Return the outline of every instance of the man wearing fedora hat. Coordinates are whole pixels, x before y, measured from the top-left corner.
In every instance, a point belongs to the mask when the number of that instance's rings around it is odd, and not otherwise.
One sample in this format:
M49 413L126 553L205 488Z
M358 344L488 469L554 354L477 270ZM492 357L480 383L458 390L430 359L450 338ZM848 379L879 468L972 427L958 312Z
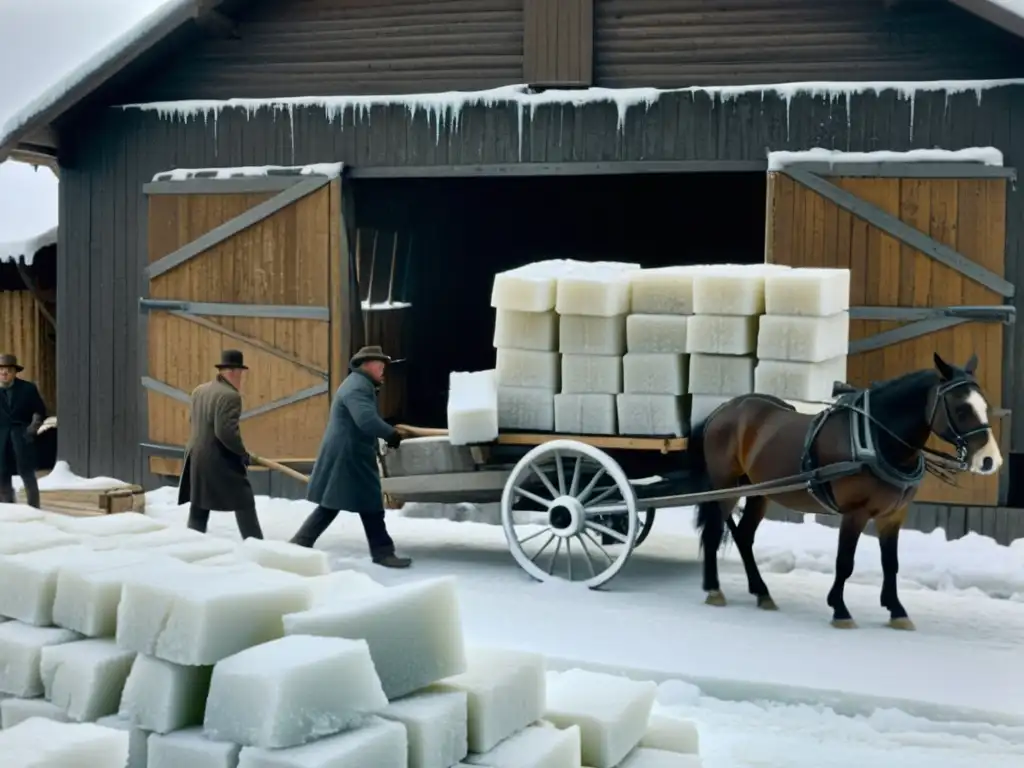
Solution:
M35 383L18 378L17 374L24 370L14 355L0 353L0 503L14 503L15 497L12 480L16 472L24 484L28 505L40 508L40 497L36 474L37 467L34 446L35 435L47 414L46 407Z
M250 456L242 440L239 424L242 411L241 386L244 372L248 370L242 352L235 350L223 350L215 380L199 385L191 394L191 428L179 489L178 504L190 503L188 528L206 533L210 510L234 511L241 538L264 538L256 511L254 495L247 474Z
M377 391L383 382L385 367L391 360L379 346L366 346L359 350L349 362L350 372L337 391L331 407L329 421L310 479L307 499L318 505L292 539L292 543L310 548L336 518L340 510L357 513L362 523L373 562L388 568L407 568L412 559L396 556L394 543L387 530L377 459L378 440L385 440L390 447L397 448L401 440L399 433L379 416L376 399Z

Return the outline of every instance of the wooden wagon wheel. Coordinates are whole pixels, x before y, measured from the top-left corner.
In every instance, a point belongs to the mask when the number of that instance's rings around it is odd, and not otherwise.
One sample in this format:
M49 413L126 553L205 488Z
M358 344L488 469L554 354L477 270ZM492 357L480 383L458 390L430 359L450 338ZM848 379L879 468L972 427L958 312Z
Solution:
M590 588L602 587L618 574L628 560L637 542L640 526L635 493L622 468L606 453L595 447L573 440L554 440L532 448L515 466L505 486L501 502L502 523L512 555L521 568L539 581L561 579L580 583ZM612 515L624 517L625 531L619 532L601 522L601 518ZM535 512L538 526L518 526L517 513ZM604 535L619 544L610 552L601 542Z

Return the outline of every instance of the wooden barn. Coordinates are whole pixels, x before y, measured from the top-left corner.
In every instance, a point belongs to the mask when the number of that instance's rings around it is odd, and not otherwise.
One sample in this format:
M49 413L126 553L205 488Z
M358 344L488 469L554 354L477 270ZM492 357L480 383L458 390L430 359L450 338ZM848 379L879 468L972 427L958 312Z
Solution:
M976 351L1008 460L1002 477L923 488L914 524L946 527L952 536L974 529L1006 541L1019 535L1024 427L1024 388L1013 386L1024 343L1012 324L1024 229L1024 201L1012 171L1024 151L1024 20L990 0L223 0L173 0L43 109L25 113L0 150L50 154L61 166L61 211L58 274L62 456L79 472L146 482L175 471L185 433L184 394L205 378L222 346L241 347L256 365L247 397L246 438L257 453L301 462L315 452L332 392L352 348L366 340L382 340L400 359L386 413L425 425L443 421L446 373L492 365L488 287L495 271L550 256L627 257L648 266L712 261L842 265L852 268L855 325L850 378L861 384L928 364L933 349L960 362ZM770 169L769 152L886 152L867 164L805 154ZM911 151L997 149L920 157Z

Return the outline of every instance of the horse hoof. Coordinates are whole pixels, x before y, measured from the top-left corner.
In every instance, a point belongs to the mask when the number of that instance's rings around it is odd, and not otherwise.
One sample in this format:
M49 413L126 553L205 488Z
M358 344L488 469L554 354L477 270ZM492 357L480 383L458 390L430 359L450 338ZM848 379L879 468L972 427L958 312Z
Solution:
M706 597L705 604L713 606L721 607L726 605L726 599L722 591L709 591Z
M856 622L852 619L833 619L831 623L834 628L841 629L853 629L857 628Z
M894 618L890 619L889 624L890 627L897 630L908 631L912 631L916 630L914 623L907 617L902 617L900 618Z
M777 611L778 607L772 598L768 597L759 597L757 603L757 607L762 610L769 611Z

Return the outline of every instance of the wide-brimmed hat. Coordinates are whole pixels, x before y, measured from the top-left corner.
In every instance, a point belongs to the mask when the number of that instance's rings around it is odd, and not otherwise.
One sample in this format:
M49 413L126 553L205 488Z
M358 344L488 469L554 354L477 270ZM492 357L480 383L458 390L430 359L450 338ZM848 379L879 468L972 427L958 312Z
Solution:
M24 367L19 364L16 356L11 354L0 354L0 368L5 367L12 367L16 372L20 372L24 370Z
M248 366L244 365L244 357L242 351L230 349L228 350L223 350L221 354L221 362L215 366L218 370L235 369L248 370Z
M391 357L384 353L380 345L363 346L351 359L350 366L354 368L359 366L366 362L375 361L380 361L386 363L391 363Z

